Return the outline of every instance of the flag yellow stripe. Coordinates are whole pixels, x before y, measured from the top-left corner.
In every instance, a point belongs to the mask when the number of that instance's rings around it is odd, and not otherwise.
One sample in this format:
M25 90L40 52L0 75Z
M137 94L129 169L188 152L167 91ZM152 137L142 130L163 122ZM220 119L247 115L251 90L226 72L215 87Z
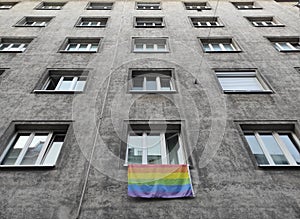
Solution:
M152 180L159 179L188 179L189 177L189 176L188 172L184 172L166 173L139 173L129 172L128 175L128 179L154 179Z

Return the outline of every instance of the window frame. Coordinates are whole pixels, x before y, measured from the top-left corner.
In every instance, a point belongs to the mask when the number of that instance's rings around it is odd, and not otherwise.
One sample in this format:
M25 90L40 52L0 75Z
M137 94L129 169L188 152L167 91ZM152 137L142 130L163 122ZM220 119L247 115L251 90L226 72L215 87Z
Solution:
M253 16L249 17L245 16L245 18L253 25L251 26L258 27L284 27L285 25L283 23L273 16ZM266 24L266 23L267 22L271 22L272 24L270 25ZM259 25L258 22L263 23L265 24Z
M270 85L264 77L259 73L257 69L214 69L215 75L220 88L224 94L270 94L274 93L273 90ZM224 75L223 77L234 78L239 78L248 77L255 78L262 89L263 90L225 90L222 85L219 79L222 74L224 74ZM226 73L229 75L225 75Z
M300 37L264 37L268 39L274 48L275 49L280 52L284 53L295 52L300 52ZM280 44L281 43L287 44L285 45L291 48L287 50L283 48ZM297 46L297 47L293 45L294 44L298 45Z
M85 10L104 10L108 11L113 10L113 9L115 2L95 2L91 1L93 2L88 2L88 3L85 8ZM106 6L104 5L107 4L112 4L108 6ZM95 6L95 8L93 8L93 6L94 4ZM103 4L103 6L101 6L99 5ZM109 8L104 8L104 7L108 7ZM98 6L95 5L97 5L98 3ZM97 8L98 7L100 8Z
M137 16L135 17L134 18L134 27L137 28L164 28L165 26L165 20L163 16L154 16L156 17L152 16L153 17L147 16ZM145 20L150 19L148 20L153 19L158 19L156 20L160 19L161 21L161 25L149 26L142 26L138 25L138 21L139 23L138 19L147 19Z
M212 10L212 8L208 2L202 1L204 2L183 2L184 9L187 10L194 10L198 11L207 10ZM191 4L191 6L187 6L189 5ZM193 3L194 5L194 6L192 5Z
M77 38L71 37L67 37L62 44L58 52L63 53L98 53L100 49L101 41L102 43L103 38L87 37L86 38L82 37L75 37ZM97 49L96 51L86 50L82 51L78 50L81 44L88 44L88 47L86 48L91 48L92 46L92 44L97 44ZM74 50L72 51L67 50L70 46L72 44L77 44L75 52Z
M64 94L75 94L84 93L87 88L87 86L89 79L89 69L47 69L43 76L39 81L36 86L36 87L33 91L33 93L38 93L57 94L59 93ZM73 88L73 90L59 90L58 88L61 84L64 78L65 77L73 77L72 83L71 85ZM55 89L53 90L46 90L53 77L59 77L59 82L55 85ZM81 78L85 78L85 84L83 90L74 90L74 87L75 89L77 81Z
M208 38L198 38L200 42L202 49L204 53L237 53L242 52L241 48L237 42L231 37L212 37ZM217 50L214 49L213 44L218 44L219 48L221 48L221 51ZM226 50L226 46L223 46L226 44L231 46L232 50ZM205 45L207 45L210 49L211 50L206 50Z
M52 2L44 1L40 3L33 9L38 10L62 10L63 8L67 3L68 2ZM58 8L44 8L47 7L51 7L49 6L54 7L52 6L60 7Z
M51 22L54 17L52 16L25 16L14 25L16 27L44 27L48 26L50 22ZM41 25L26 25L26 22L38 22L41 21L45 24ZM38 19L35 21L33 20Z
M5 49L4 51L2 50L0 50L0 53L21 53L25 52L28 48L30 44L33 40L35 38L25 37L3 37L5 38L0 38L0 47L4 44L9 46L5 48L9 48L7 49L9 50ZM18 50L10 50L15 44L20 44L18 48Z
M132 52L135 53L169 53L170 51L168 41L168 37L133 37L132 40ZM153 41L165 40L165 50L157 50L157 47L158 43L153 43L153 45L154 50L146 50L146 46L147 44L143 43L143 50L140 51L136 50L136 40L140 40L144 41L148 40ZM148 44L150 45L152 45L152 44Z
M148 2L144 1L146 2L141 1L137 1L135 4L135 9L138 10L162 10L162 6L161 2ZM158 4L158 8L156 9L152 8L154 9L148 8L139 8L139 4L144 5L142 4L147 5L154 5L154 7L157 7ZM150 7L152 6L147 6Z
M177 93L176 85L175 70L173 69L130 69L129 80L130 82L128 88L128 92L131 93ZM143 75L143 90L133 90L133 81L135 77L133 76L136 71L138 74L145 75L144 77ZM157 89L155 90L147 90L146 87L146 80L147 74L151 74L147 76L149 77L154 76L156 77L156 81ZM162 90L160 84L160 78L164 76L165 74L168 78L168 74L170 78L170 86L171 90Z
M288 134L293 137L292 138L294 145L293 145L299 153L300 147L300 143L299 139L295 133L293 131L289 130L278 130L280 131L272 130L261 130L257 131L253 130L245 130L247 131L243 131L244 135L245 141L250 149L250 150L254 157L254 155L251 149L250 145L246 139L246 135L253 135L255 138L259 146L266 158L269 164L260 164L256 161L256 157L255 160L256 162L259 167L277 167L288 166L286 167L295 166L299 166L300 168L300 164L297 164L293 156L289 151L287 147L280 137L280 134ZM260 136L260 134L266 134L271 135L279 147L289 164L275 164L268 150Z
M100 16L98 17L94 16L80 16L75 25L76 28L106 28L108 24L110 17L106 16ZM82 22L96 22L100 23L100 25L81 25ZM104 25L102 24L101 24L101 20L103 20ZM105 23L104 21L105 19Z
M180 129L168 129L164 130L157 128L158 127L163 125L159 124L156 124L156 127L154 130L147 129L143 128L139 129L131 129L127 131L126 140L126 145L125 160L124 165L125 167L129 165L128 160L128 146L129 138L130 134L135 133L143 133L142 136L143 139L142 144L142 164L144 164L148 165L147 162L147 157L148 159L147 152L147 147L145 139L147 135L147 133L156 134L160 133L161 158L162 164L168 164L169 162L166 155L167 155L167 151L165 134L169 132L175 132L178 136L178 140L180 151L180 157L179 164L187 164L188 160L186 154L186 150L183 139L182 132ZM138 124L141 125L145 125L143 124Z
M15 5L19 3L20 2L0 2L0 10L8 10L12 9Z
M253 1L249 1L247 2L231 2L235 7L236 9L241 10L262 10L263 8L258 4L256 3L258 2ZM250 6L252 7L249 7Z
M192 16L188 16L190 24L191 22L192 27L197 28L219 28L224 27L224 23L222 22L218 16L197 16L199 17ZM198 25L195 25L194 22L195 19L197 19L200 21L197 21ZM211 22L215 22L219 25L211 25ZM207 25L202 25L201 22L206 22ZM200 20L202 19L203 21Z

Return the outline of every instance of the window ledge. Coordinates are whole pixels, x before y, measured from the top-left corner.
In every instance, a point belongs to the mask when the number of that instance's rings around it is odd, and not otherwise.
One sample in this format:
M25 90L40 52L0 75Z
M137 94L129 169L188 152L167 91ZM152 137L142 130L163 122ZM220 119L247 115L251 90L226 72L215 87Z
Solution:
M177 93L177 91L175 90L168 91L164 91L160 90L162 91L156 90L154 91L150 90L152 91L146 90L131 90L128 92L136 94L149 94L164 93L169 93L167 94Z
M135 53L169 53L169 51L132 51Z
M32 168L36 169L40 168L44 169L44 168L46 169L53 168L56 166L54 165L0 165L0 170L3 169L27 169Z
M238 50L234 51L205 51L205 53L240 53L243 51L241 50Z
M17 24L19 25L14 25L14 27L24 27L28 28L26 27L37 28L46 27L46 25L41 25L37 26L39 25L33 26L25 25Z
M57 93L62 94L79 94L84 92L82 91L63 91L47 90L35 90L32 92L39 94L37 93L46 94L59 94Z
M38 8L34 9L37 10L63 10L61 9L48 9Z
M269 169L274 169L279 168L277 169L284 168L289 168L293 169L296 168L296 169L300 168L300 165L258 165L259 168L264 168L262 169L267 168L265 169L271 168Z
M246 91L238 90L224 90L223 92L226 94L270 94L275 93L271 90L265 90L261 91L257 90L259 91L249 90L250 91L244 90Z
M264 8L260 7L255 7L257 8L238 8L238 10L261 10Z
M106 26L107 25L95 26L86 26L76 25L77 28L105 28ZM64 50L63 49L63 51L64 51Z
M260 27L258 28L267 27L285 27L285 25L283 24L280 24L276 25L272 25L264 26L260 26L252 25L255 27Z
M300 49L296 49L298 50L277 50L280 52L287 53L300 52Z
M97 53L97 51L69 51L61 50L58 52L63 53Z
M139 26L135 25L135 28L164 28L165 26L164 25L158 26Z
M193 26L196 28L219 28L224 27L224 25L221 25L217 26Z
M0 51L0 53L23 53L25 51Z

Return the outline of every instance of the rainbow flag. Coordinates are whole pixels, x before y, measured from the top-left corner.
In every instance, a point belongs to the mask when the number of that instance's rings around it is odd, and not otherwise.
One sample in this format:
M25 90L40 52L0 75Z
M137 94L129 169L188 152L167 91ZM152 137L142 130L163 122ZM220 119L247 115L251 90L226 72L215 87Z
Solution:
M128 195L132 197L153 198L169 198L190 197L194 196L188 165L152 165L132 164L128 166Z

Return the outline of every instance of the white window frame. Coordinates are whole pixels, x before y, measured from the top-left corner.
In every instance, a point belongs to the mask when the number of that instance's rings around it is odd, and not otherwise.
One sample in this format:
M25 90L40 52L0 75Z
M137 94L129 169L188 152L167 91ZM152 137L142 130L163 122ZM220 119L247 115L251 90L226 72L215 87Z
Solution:
M188 10L209 10L212 8L206 3L208 2L203 2L195 3L191 4L193 3L186 2L185 4L184 2L185 9Z
M250 70L248 71L217 71L215 72L219 83L222 89L225 93L232 92L268 92L268 93L272 92L272 91L267 84L255 70ZM218 79L222 77L223 78L241 78L248 77L255 78L259 84L259 85L261 88L261 90L227 90L223 88L221 83Z
M273 21L253 21L252 23L253 25L258 27L267 26L277 26L282 24L278 24ZM273 24L268 24L265 22L270 22ZM257 23L259 23L263 24L261 25Z
M248 131L244 133L247 134L253 134L255 137L257 141L269 164L257 164L260 166L300 166L295 160L292 155L289 151L285 145L285 144L280 138L280 134L279 136L278 132L282 133L291 134L291 135L293 139L296 144L295 147L299 149L300 145L299 139L297 137L295 133L290 131L286 132L280 131L274 131L270 132L266 131L260 131L248 132ZM285 164L275 164L268 150L260 136L260 133L264 134L267 133L267 134L271 134L278 145L283 154L287 160L289 164L283 165Z
M87 8L89 10L112 10L113 6L114 3L112 2L90 2Z
M287 51L300 51L300 48L299 49L292 45L291 42L275 42L274 45L275 43L275 48L279 51L281 52L282 50L282 52ZM289 50L288 50L281 46L280 43L283 43L291 49ZM300 43L298 43L299 47L300 47Z
M79 43L75 43L69 42L71 43L68 43L64 51L69 52L97 52L95 51L91 51L92 45L97 43L83 43L85 42ZM82 44L87 44L86 50L79 50L79 49ZM69 49L71 45L72 44L77 44L75 50L69 50ZM98 43L97 45L97 51L98 49Z
M135 20L135 27L164 27L164 21L162 17L152 17L154 18L146 17L136 17ZM152 21L150 20L153 19ZM149 24L151 25L146 25ZM156 20L154 19L158 19ZM159 22L158 20L159 19Z
M131 92L173 92L177 91L175 90L174 81L172 75L168 76L169 75L156 75L159 73L145 73L140 76L132 77L132 81ZM156 77L156 85L157 89L155 90L147 90L146 84L147 82L147 77ZM134 78L138 78L137 77L143 78L143 89L141 90L134 90L133 87L133 82ZM164 77L166 77L170 78L170 90L163 90L161 87L160 79Z
M221 52L219 51L214 49L212 45L213 44L218 44L221 49L222 52L226 52L239 51L233 44L234 43L204 43L207 44L210 49L211 50L206 50L206 52ZM223 45L226 44L230 45L233 50L227 50L225 46Z
M0 52L24 52L26 49L28 45L29 44L23 43L2 43L1 42L0 47L4 45L9 45L2 50L0 50ZM16 44L20 44L18 48L11 48Z
M83 27L87 26L91 27L96 26L101 26L101 22L99 20L99 23L98 21L96 25L92 25L93 22L96 22L94 21L80 21L80 22L79 26L83 26ZM87 25L83 25L84 22L88 22L88 24ZM103 24L102 26L104 26Z
M169 51L167 43L167 39L165 38L156 38L158 39L150 38L145 38L147 39L141 38L136 38L132 40L134 44L133 52L143 52L147 53L147 52L151 53L155 52L160 53L160 52L164 53L165 52L169 52ZM159 40L164 41L164 50L158 50L158 45L161 45L160 42L155 42L156 40L161 41ZM153 50L149 50L147 49L147 45L153 45ZM143 49L141 50L137 49L137 45L143 45ZM149 42L145 42L141 43L136 41L140 41L138 40L145 41L149 40Z
M197 21L199 22L193 22L194 26L197 27L212 27L223 26L217 21L210 21L212 22L208 21L201 21L203 22ZM211 23L213 22L217 24L216 25L212 25ZM203 25L200 23L204 23L204 22L207 24Z
M162 164L169 164L167 153L166 142L165 133L167 132L159 131L151 131L151 134L160 134L161 150L161 158ZM131 131L127 136L127 141L129 143L130 134L135 133L142 133L142 158L142 164L148 164L147 158L147 148L146 141L147 133L149 133L149 130L142 130L140 131ZM181 135L177 130L178 137L179 149L179 164L185 164L185 156L182 142ZM125 164L123 165L127 166L129 164L128 161L128 143L127 144L126 153Z
M42 4L41 9L48 9L52 10L52 9L56 10L60 10L62 7L63 6L55 5L43 5Z
M82 91L79 91L75 90L76 85L80 78L85 78L85 84L87 80L87 77L85 76L78 76L68 75L64 75L60 76L59 82L57 84L54 90L46 90L49 85L51 82L53 76L57 76L58 75L54 75L49 77L42 89L44 91L57 91L62 92L67 91L80 92ZM67 90L61 90L59 89L64 80L65 77L73 77L72 82L69 89Z
M31 21L25 21L24 24L24 26L46 26L47 22L45 21L40 22L36 21L33 21L34 22L33 23L29 25L30 24L26 24L29 22L33 22Z
M42 163L44 158L47 153L47 149L51 147L53 142L50 140L53 140L54 135L55 135L53 131L41 131L37 130L32 132L26 131L20 131L16 132L6 148L0 157L0 167L14 167L39 166L50 166L48 165L43 165ZM35 163L36 164L28 165L22 165L21 163L23 160L29 147L33 140L36 133L41 134L39 133L43 133L47 134L48 132L48 135L43 145ZM8 154L8 153L13 146L19 134L30 134L28 139L27 140L18 157L14 164L8 165L2 164L2 163ZM62 145L59 151L58 150L58 155L55 162L56 163L62 147Z
M139 10L161 10L161 3L159 2L137 2L136 5L136 9Z
M0 9L10 9L14 6L9 4L5 5L5 2L4 1L2 5L0 5Z

